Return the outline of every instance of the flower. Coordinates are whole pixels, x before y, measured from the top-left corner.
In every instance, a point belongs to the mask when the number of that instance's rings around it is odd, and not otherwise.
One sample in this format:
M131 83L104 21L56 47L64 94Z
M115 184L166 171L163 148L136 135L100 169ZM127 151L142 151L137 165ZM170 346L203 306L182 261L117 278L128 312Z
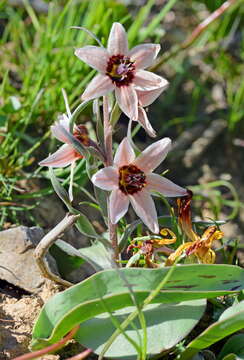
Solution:
M156 268L162 266L158 262L159 258L157 254L159 253L163 253L167 255L171 254L174 251L164 245L173 244L176 240L176 236L171 230L167 228L160 229L160 234L164 237L151 238L149 236L133 239L127 249L127 254L131 250L133 250L133 255L135 259L135 254L137 254L144 258L145 266L151 268ZM130 266L130 261L129 264Z
M167 138L162 139L154 143L148 147L136 158L133 149L130 144L128 138L124 138L120 144L115 154L113 166L105 167L92 176L92 181L96 186L108 191L112 191L109 200L109 210L112 224L117 223L125 214L128 210L129 203L131 203L134 210L148 228L154 233L158 233L159 229L155 205L151 196L152 191L160 192L165 196L177 197L186 195L187 191L166 178L152 172L165 158L171 146L171 140Z
M209 226L204 232L201 237L195 232L192 227L191 214L191 210L190 206L192 198L192 192L188 190L188 195L178 200L179 212L179 222L182 229L186 234L192 241L184 243L178 247L178 249L169 256L166 262L166 266L172 265L179 256L185 251L187 256L194 254L201 263L211 264L215 262L216 257L215 253L211 248L214 241L223 238L223 233L218 230L217 226Z
M41 166L64 167L70 164L79 159L84 157L76 151L72 145L70 139L65 135L65 131L70 132L69 124L70 125L69 119L64 113L59 119L51 128L52 135L65 144L60 147L57 151L39 163L40 167ZM90 141L88 135L88 131L84 125L74 125L73 136L83 144L83 145L88 146L90 145Z
M146 111L145 112L144 107L151 105L167 86L169 84L165 84L165 86L158 89L147 91L137 90L138 100L138 118L137 120L144 129L148 134L149 136L153 137L157 136L155 131L152 127L148 119Z
M144 69L150 66L155 59L160 49L160 44L145 44L136 46L128 51L128 43L126 33L124 27L119 23L113 23L108 40L107 49L100 47L90 45L75 50L75 55L80 59L88 64L101 73L96 75L87 87L82 96L82 100L88 100L96 98L115 90L115 95L118 103L121 109L127 116L133 120L138 120L138 91L146 91L150 93L146 96L151 97L155 100L155 95L149 91L159 89L164 90L168 84L167 80Z

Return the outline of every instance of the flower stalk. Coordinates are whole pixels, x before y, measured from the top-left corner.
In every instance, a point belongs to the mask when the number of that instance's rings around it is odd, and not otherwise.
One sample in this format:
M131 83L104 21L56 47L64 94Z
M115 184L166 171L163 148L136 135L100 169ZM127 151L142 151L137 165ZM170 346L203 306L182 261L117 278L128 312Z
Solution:
M107 96L103 96L103 110L104 132L104 138L105 156L105 160L104 165L107 166L111 166L113 162L113 158L112 137L112 126L110 122L108 102L108 98ZM120 264L118 263L119 257L119 252L117 232L117 225L112 223L111 218L111 212L109 208L109 196L107 196L108 219L108 225L109 237L110 241L113 251L113 259L115 263Z

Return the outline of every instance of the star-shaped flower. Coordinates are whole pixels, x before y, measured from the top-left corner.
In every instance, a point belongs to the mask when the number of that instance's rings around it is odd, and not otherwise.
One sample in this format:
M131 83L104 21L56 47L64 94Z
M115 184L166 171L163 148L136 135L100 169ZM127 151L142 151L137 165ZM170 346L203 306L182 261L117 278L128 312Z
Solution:
M144 69L150 66L155 59L160 49L160 44L145 44L136 46L129 51L127 37L124 27L119 23L113 23L108 40L107 49L95 46L86 46L75 50L75 55L95 69L99 72L88 85L82 96L82 100L90 100L105 95L114 90L117 101L121 109L127 116L133 120L138 120L138 115L139 91L149 91L148 98L151 94L152 101L148 100L150 104L156 96L150 90L161 89L157 96L167 87L168 82L167 80Z
M175 184L166 178L152 172L165 158L171 146L171 141L168 137L154 143L148 147L136 158L134 151L128 139L124 138L120 144L115 154L113 166L106 167L100 170L92 177L92 181L96 186L108 191L112 191L109 200L109 207L111 222L115 224L125 215L128 209L129 203L131 203L136 213L150 230L155 233L159 232L158 220L155 206L150 193L154 191L161 193L165 196L174 197L185 196L187 193L185 189Z
M75 161L79 159L83 158L83 156L77 152L71 143L69 138L65 135L65 131L70 133L70 127L69 129L70 123L69 118L64 114L59 117L59 121L57 121L53 126L52 124L51 129L52 135L62 142L64 143L57 151L46 158L39 163L40 167L41 166L64 167L69 165ZM73 136L83 144L83 145L88 146L90 143L90 141L86 127L83 125L74 125Z

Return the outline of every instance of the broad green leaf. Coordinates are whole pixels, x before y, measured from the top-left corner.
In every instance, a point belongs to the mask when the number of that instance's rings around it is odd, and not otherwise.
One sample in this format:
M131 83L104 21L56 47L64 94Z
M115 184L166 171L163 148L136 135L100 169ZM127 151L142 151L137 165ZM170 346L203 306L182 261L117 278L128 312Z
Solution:
M32 348L35 349L41 348L57 341L71 330L76 325L108 311L112 312L130 306L134 305L131 296L131 289L139 306L147 297L162 281L167 274L170 268L147 269L145 268L122 268L124 269L107 270L97 273L78 284L51 298L42 310L36 323L33 332ZM157 296L153 299L152 303L172 303L199 299L210 298L227 294L232 294L244 288L244 270L237 266L225 265L184 265L180 266L176 266L170 278L164 287ZM126 280L130 285L130 290L126 285Z
M189 359L200 350L204 349L220 340L233 333L239 330L244 328L244 301L243 301L235 305L234 305L223 312L218 321L210 326L201 334L188 345L185 350L181 355L180 360L184 360ZM242 281L242 287L244 284Z
M143 312L146 321L147 329L147 352L148 356L153 356L173 347L188 334L201 318L204 312L206 303L205 299L196 300L178 303L168 304L151 304L145 308ZM76 340L87 348L91 348L96 354L100 354L107 340L113 333L116 329L111 320L111 316L107 313L98 316L81 324L78 332L75 337ZM130 342L129 342L122 333L112 344L105 356L115 359L136 359L137 352ZM125 334L140 345L143 334L138 319L133 322L133 326L128 327ZM135 307L127 307L116 311L112 314L120 324L131 312L135 311Z
M217 358L217 360L221 360L227 356L232 355L237 355L237 357L235 358L242 360L244 359L244 334L237 334L239 335L235 335L228 339Z

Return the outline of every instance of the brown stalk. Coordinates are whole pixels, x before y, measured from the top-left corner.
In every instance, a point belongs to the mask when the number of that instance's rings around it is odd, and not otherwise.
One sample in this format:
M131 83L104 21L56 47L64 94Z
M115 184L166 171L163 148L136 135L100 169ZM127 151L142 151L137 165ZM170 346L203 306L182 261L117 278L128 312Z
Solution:
M105 95L103 98L103 110L104 132L104 138L105 148L106 160L104 164L106 166L112 166L113 164L112 138L112 126L110 122L109 116L108 103L108 99ZM113 251L113 260L117 263L118 263L119 257L119 252L117 234L117 226L116 224L112 224L110 217L109 210L109 198L107 199L108 209L108 227L110 240Z
M155 65L150 68L150 71L154 71L160 67L160 66L171 58L176 55L181 51L186 49L192 45L199 36L200 36L202 32L206 30L210 24L211 24L225 12L228 8L236 3L236 0L227 0L217 9L212 13L194 29L190 36L180 45L173 46L172 50L171 50L165 53L158 61Z
M56 274L53 273L49 267L45 257L49 249L55 242L64 232L66 230L76 222L80 215L76 215L68 213L61 222L56 225L50 232L46 234L36 248L34 252L34 256L36 260L38 266L41 272L44 277L52 280L66 287L72 286L73 284L61 278Z
M41 356L46 354L50 352L56 351L65 345L68 341L72 339L79 328L79 325L76 325L64 338L58 341L58 342L40 350L34 351L35 352L25 354L21 356L17 357L11 360L27 360L34 359Z
M90 349L88 349L84 351L83 352L72 357L67 359L68 360L81 360L85 359L88 355L92 353L92 350Z

